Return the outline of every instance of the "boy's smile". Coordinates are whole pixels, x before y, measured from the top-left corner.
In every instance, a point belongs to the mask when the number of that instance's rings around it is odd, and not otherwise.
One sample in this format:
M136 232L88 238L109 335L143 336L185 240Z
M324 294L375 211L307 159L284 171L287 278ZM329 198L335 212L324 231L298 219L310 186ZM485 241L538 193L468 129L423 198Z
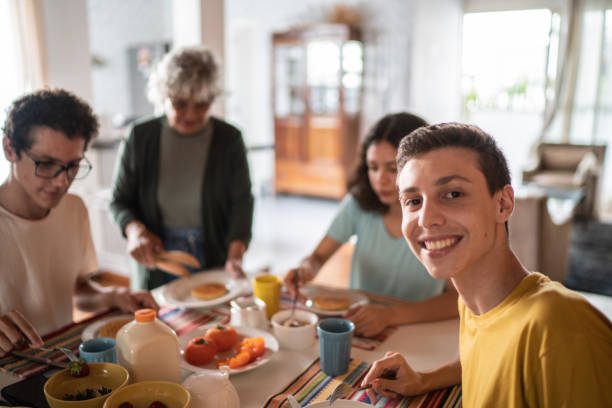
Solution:
M411 159L405 165L398 177L398 184L403 215L402 231L412 250L433 277L440 279L452 278L464 271L484 263L489 257L494 256L493 250L501 235L505 238L505 228L499 212L499 200L502 190L492 195L489 192L485 178L479 167L477 153L466 148L446 147L437 149Z

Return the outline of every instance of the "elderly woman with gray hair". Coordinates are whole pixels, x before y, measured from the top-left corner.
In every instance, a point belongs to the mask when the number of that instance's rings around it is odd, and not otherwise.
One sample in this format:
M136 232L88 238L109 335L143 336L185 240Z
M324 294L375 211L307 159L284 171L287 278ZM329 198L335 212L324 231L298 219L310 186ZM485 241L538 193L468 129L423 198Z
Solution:
M243 275L241 267L242 258L250 240L253 214L253 199L245 146L240 131L226 122L209 115L209 108L220 91L218 83L218 66L211 52L202 47L190 47L177 50L165 56L151 76L148 85L148 98L164 111L162 115L136 123L122 144L116 169L110 209L116 223L128 241L128 251L135 261L131 281L134 288L153 289L175 278L156 268L158 254L165 250L180 250L188 252L197 258L203 268L225 267L226 271L236 277Z

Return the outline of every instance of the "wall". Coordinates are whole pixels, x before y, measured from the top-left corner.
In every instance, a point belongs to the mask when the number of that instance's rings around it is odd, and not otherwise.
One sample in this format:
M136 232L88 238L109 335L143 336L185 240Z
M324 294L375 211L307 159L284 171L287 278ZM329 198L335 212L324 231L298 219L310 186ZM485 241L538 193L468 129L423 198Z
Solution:
M95 110L104 121L116 114L128 115L132 114L130 101L129 64L127 53L127 48L137 44L150 43L164 41L171 41L173 36L172 23L172 0L87 0L87 11L89 15L89 30L91 53L102 60L102 65L94 66L92 70L93 98L93 105Z
M80 96L90 103L93 99L91 81L91 74L89 53L87 8L85 2L68 0L42 0L42 15L46 48L48 79L51 87L61 87L71 91Z
M460 120L461 99L460 94L461 45L463 12L461 2L454 0L416 1L414 21L411 64L412 70L409 109L420 113L432 123L454 121Z
M366 80L367 97L364 102L364 130L383 114L391 111L412 110L431 120L457 119L459 114L458 88L459 84L459 44L462 14L461 3L455 0L414 1L390 0L375 0L367 2L349 0L341 3L359 8L365 16L366 70L369 76ZM295 25L321 21L326 11L338 2L334 0L306 0L296 3L279 0L268 0L264 2L252 2L248 0L225 0L226 24L226 62L227 118L246 130L247 144L268 144L273 142L273 130L271 92L271 37L273 32L285 30Z

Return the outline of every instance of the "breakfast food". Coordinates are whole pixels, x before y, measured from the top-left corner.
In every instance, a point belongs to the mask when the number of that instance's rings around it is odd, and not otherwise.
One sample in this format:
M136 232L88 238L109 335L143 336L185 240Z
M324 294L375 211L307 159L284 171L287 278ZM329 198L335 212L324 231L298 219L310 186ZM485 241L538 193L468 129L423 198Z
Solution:
M180 264L162 259L157 258L155 264L156 267L161 270L180 277L189 277L190 275L189 270L185 267Z
M163 260L169 261L191 267L192 268L201 268L200 262L194 256L187 252L174 250L168 251L163 251L156 256Z
M217 351L221 352L229 350L237 343L238 339L238 335L236 331L232 327L224 325L218 325L209 329L208 329L204 337L208 341L215 344L217 348Z
M112 320L101 327L99 331L99 337L115 338L118 332L125 324L129 323L132 319L128 318L122 318L120 319Z
M198 285L192 288L191 293L192 297L203 300L210 300L218 298L228 293L228 290L224 284L212 282L204 283L205 284Z
M83 391L79 391L75 394L65 394L62 399L66 401L78 401L92 399L112 392L112 389L107 388L103 386L98 388L96 394L96 390L88 388Z
M321 295L313 298L312 302L315 307L322 310L331 311L335 311L344 310L348 308L350 304L349 298L343 296L335 295Z
M75 361L69 361L68 366L69 372L72 377L84 377L89 375L90 369L88 364L82 359Z
M260 337L255 337L251 338L244 338L238 346L236 355L218 362L217 367L225 365L232 369L240 368L262 356L266 351L264 338Z
M184 350L184 358L189 363L196 366L208 364L213 360L217 350L215 343L209 341L202 337L197 337L190 340Z
M309 322L302 321L297 319L286 319L282 324L282 326L287 327L291 327L295 328L297 327L301 327L305 326L309 324Z

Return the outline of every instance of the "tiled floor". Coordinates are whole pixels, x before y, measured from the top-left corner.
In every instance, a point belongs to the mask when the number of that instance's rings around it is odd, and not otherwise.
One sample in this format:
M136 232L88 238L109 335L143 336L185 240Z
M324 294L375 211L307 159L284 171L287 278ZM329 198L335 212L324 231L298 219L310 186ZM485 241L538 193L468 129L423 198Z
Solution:
M280 195L265 195L256 197L253 232L253 238L244 260L245 269L250 270L268 267L274 274L281 274L298 263L302 258L310 253L325 233L339 205L337 201L296 196Z

